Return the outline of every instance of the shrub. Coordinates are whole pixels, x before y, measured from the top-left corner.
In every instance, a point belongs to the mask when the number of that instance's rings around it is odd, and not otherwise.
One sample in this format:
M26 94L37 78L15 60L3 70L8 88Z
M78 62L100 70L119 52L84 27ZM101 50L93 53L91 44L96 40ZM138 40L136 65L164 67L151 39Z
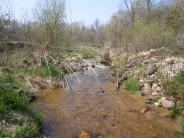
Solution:
M133 78L129 78L125 83L125 89L132 92L140 90L139 89L139 84L138 86L139 82L138 79Z

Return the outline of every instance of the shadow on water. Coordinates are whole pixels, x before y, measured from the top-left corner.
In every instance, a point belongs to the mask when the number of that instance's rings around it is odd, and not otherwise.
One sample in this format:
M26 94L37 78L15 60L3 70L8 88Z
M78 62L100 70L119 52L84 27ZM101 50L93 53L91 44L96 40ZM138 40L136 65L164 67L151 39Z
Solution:
M145 106L143 97L132 95L122 90L118 94L115 90L115 85L107 81L107 69L101 66L96 68L93 70L89 70L82 73L79 72L65 77L70 85L70 90L66 92L64 89L48 89L43 91L40 95L38 99L35 103L36 108L40 110L43 114L44 119L43 128L43 132L47 137L56 138L76 138L83 131L89 132L92 138L173 138L178 137L179 133L180 126L178 121L173 121L163 117L166 111L160 108L152 107L150 111L149 111L144 114L140 114L138 111ZM93 73L95 69L96 74Z

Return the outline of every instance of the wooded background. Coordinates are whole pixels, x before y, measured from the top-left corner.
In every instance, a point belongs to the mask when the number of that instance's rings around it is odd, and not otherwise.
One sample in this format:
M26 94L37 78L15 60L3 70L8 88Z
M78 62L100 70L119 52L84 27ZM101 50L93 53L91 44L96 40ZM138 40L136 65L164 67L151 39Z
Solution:
M1 9L0 14L0 42L15 41L20 41L41 44L48 42L50 46L55 47L69 47L77 45L86 45L102 47L103 46L122 48L126 50L138 51L145 50L153 48L165 47L170 48L175 50L179 50L184 49L183 44L184 46L184 0L121 0L121 7L111 18L109 22L105 24L101 24L99 19L96 19L92 25L86 26L80 22L74 22L69 24L66 19L65 6L65 0L39 0L35 6L33 12L34 20L18 22L17 20L13 18L12 8L11 1L2 1L0 4Z

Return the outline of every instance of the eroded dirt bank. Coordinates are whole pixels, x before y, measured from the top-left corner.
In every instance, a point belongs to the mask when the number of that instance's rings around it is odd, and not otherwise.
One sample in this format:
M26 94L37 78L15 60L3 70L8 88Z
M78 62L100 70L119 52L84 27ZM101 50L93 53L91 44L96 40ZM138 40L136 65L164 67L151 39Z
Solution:
M173 121L166 117L168 111L160 107L150 106L148 111L144 113L141 113L141 110L146 107L143 97L129 94L123 90L116 91L115 85L107 81L107 76L106 69L102 67L96 67L95 71L93 69L83 72L85 73L75 73L67 78L70 89L68 92L63 89L48 89L42 92L37 100L34 105L42 112L44 119L43 128L43 132L47 137L56 138L74 138L79 136L82 131L88 132L92 138L130 138L134 137L138 138L149 137L168 138L172 138L179 137L180 125L180 119Z

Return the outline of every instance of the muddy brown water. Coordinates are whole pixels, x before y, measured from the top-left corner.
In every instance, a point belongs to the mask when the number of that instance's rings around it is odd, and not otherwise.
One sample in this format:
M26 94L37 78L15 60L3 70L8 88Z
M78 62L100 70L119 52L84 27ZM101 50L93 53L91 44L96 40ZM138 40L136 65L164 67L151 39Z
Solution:
M34 104L39 111L43 114L43 133L49 138L77 138L79 134L83 131L88 132L91 136L91 138L175 138L179 137L180 124L178 120L171 120L163 116L167 115L167 110L157 107L153 107L147 112L143 114L140 114L139 111L146 106L143 97L131 94L121 89L118 93L115 89L115 85L107 81L106 77L107 75L107 70L103 68L96 68L95 71L91 70L87 71L83 73L76 73L67 77L70 83L70 91L66 91L63 89L50 89L44 90ZM77 75L78 79L75 79Z

